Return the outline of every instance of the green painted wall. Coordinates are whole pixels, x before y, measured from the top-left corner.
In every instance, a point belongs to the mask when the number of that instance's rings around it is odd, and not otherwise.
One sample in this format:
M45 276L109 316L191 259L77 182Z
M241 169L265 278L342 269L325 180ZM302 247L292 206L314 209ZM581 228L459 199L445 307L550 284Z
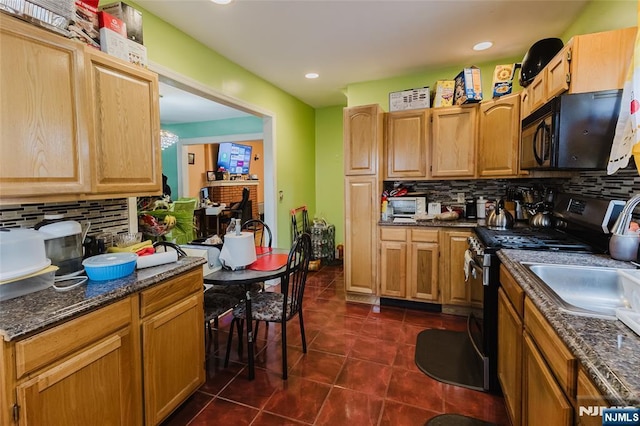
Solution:
M216 120L183 124L163 125L162 128L171 129L182 138L194 138L210 136L216 136L231 135L249 133L262 133L263 129L263 118L251 116L252 117L242 117L220 120Z
M147 11L133 2L129 2L143 12L144 34L144 41L147 48L149 60L171 69L231 97L256 106L275 115L276 176L277 182L276 192L283 191L284 197L277 204L278 241L281 246L287 246L290 241L290 209L306 203L312 212L316 210L315 189L315 111L311 107L220 55Z
M342 105L332 107L316 109L316 147L315 151L316 163L316 192L317 210L309 213L326 219L328 223L336 226L335 244L344 243L344 192L342 115L343 109Z

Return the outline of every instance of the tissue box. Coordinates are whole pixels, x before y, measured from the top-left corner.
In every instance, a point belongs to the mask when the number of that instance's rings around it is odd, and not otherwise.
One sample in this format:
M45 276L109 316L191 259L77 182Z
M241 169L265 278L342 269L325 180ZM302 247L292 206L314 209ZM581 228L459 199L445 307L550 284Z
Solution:
M142 45L143 41L142 12L123 2L117 2L101 6L100 5L100 10L104 11L122 20L126 24L127 32L127 38L136 42Z
M493 98L498 97L512 93L513 81L515 73L516 68L516 64L507 64L505 65L497 65L495 68L493 78Z
M424 87L395 92L391 92L389 95L389 111L396 111L429 108L430 101L429 90L429 86Z
M438 80L435 84L435 88L433 100L433 108L452 106L453 104L453 99L455 83L454 80Z
M482 86L480 69L476 67L471 67L469 68L464 68L455 78L454 105L460 105L470 103L476 103L482 101Z
M123 21L103 11L98 12L98 16L100 31L100 47L102 51L111 55L129 62L128 50L129 51L126 35L126 26Z

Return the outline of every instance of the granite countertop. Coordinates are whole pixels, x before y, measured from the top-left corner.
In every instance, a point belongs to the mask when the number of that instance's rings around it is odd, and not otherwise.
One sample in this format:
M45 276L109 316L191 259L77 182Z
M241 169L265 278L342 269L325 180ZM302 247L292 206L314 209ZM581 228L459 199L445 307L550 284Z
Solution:
M521 262L551 263L555 264L625 268L634 268L630 263L617 261L603 255L503 249L498 251L498 257L522 287L526 295L538 308L583 367L594 383L612 405L636 405L640 403L640 337L619 320L608 320L575 315L561 311L557 307L540 289L533 275Z
M63 292L56 291L52 287L16 298L0 302L0 334L5 341L10 341L36 331L42 330L64 320L70 319L116 301L179 274L193 269L206 262L206 259L199 257L184 257L176 262L138 270L132 274L120 279L105 281L88 281L79 287Z
M431 220L424 220L416 221L416 223L394 223L392 219L388 220L380 220L377 225L384 226L396 226L429 227L444 227L475 228L479 223L475 220L469 221L471 220L461 219L451 221Z

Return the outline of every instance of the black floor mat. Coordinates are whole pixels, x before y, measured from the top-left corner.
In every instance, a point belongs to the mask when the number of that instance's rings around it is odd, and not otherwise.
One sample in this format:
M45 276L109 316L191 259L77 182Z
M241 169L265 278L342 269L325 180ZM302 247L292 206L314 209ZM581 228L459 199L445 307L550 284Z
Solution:
M435 417L425 423L425 426L497 426L493 423L487 422L469 417L456 414L444 414Z
M439 381L482 391L483 387L483 372L482 361L475 351L467 333L435 329L429 329L418 333L415 352L415 363L422 372Z

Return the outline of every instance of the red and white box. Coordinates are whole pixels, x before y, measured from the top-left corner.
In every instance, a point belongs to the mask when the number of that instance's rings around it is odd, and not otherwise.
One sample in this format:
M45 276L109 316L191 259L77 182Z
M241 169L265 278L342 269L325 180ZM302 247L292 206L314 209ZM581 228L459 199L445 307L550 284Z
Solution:
M97 12L100 31L100 47L102 51L126 61L129 61L129 48L126 35L126 26L124 22L118 18L103 11Z

